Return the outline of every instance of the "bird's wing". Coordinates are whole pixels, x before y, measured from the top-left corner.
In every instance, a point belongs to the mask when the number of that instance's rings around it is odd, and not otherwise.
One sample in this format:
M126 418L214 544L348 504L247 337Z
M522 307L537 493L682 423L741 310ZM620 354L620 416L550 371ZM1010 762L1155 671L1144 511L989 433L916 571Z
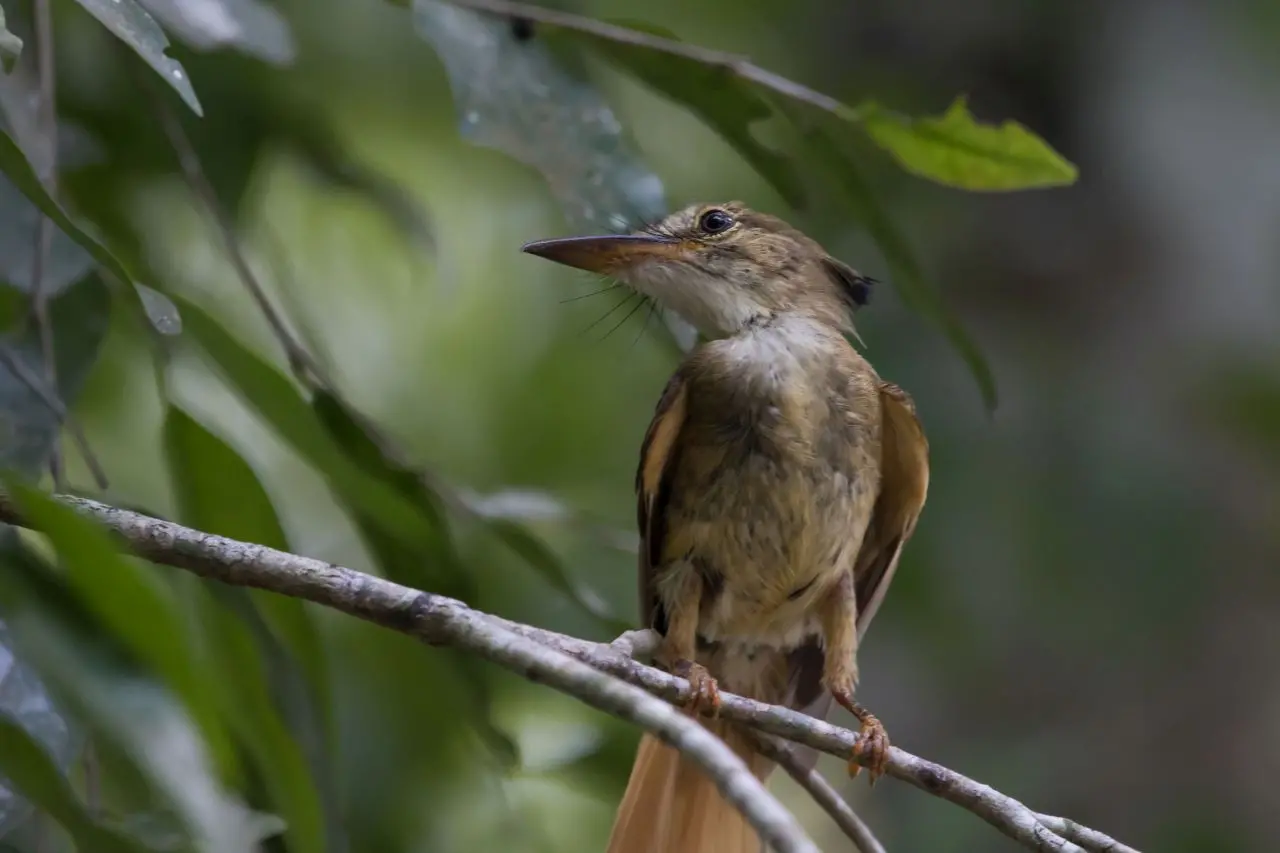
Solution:
M901 388L889 383L879 383L882 422L880 491L855 564L855 591L858 611L857 628L860 641L883 600L896 569L903 548L913 533L926 499L929 477L928 444L911 399ZM793 690L801 701L811 700L800 709L810 716L825 720L831 703L831 695L820 687L823 659L821 647L811 644L793 650L791 668ZM798 749L801 765L811 769L817 760L817 752L806 747Z
M926 500L929 478L928 443L909 395L893 383L881 383L880 390L882 426L880 491L855 566L855 584L858 614L858 635L862 637L881 604L896 570L902 550L912 535Z
M679 370L669 381L656 407L655 413L643 440L636 478L638 525L641 539L639 553L639 600L641 624L665 633L666 627L655 588L655 571L660 563L666 531L666 509L678 454L680 434L686 419L688 386Z

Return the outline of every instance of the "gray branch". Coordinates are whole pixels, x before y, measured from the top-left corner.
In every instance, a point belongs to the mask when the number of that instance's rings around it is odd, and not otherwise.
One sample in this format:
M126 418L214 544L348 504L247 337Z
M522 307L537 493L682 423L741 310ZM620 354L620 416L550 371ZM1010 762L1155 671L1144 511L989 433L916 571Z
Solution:
M859 853L886 853L885 849L869 828L825 778L805 762L793 747L773 736L757 730L748 730L759 752L782 767L814 800L827 813L846 836L852 841Z
M817 851L790 814L773 798L721 741L667 704L686 704L691 698L688 682L631 658L653 646L645 632L628 632L615 646L587 641L484 614L456 600L410 588L340 566L210 534L82 498L59 496L60 500L114 531L140 557L225 583L268 590L320 604L435 644L463 648L533 681L542 682L651 731L704 768L730 802L737 806L766 841L779 851ZM967 809L1029 849L1049 853L1138 853L1101 833L1060 818L1039 815L1019 801L952 770L892 746L886 774ZM722 692L719 716L848 760L859 735L793 710ZM0 492L0 521L29 527L11 498Z

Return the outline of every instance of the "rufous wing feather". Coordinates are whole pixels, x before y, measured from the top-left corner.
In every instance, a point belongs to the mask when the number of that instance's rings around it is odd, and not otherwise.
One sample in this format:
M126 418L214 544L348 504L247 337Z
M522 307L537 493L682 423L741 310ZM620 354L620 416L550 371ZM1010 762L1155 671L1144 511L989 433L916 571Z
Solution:
M903 549L913 533L926 500L929 481L928 442L909 395L895 384L882 382L880 389L882 421L881 472L880 492L856 562L855 575L859 639L864 634L882 602L896 570Z
M704 771L653 736L644 735L610 837L607 853L760 853L758 836L735 807L727 802ZM679 371L668 382L643 441L636 479L638 524L641 536L639 559L639 597L642 624L665 633L667 620L655 591L655 572L660 565L666 530L665 510L673 473L679 464L681 431L686 419L688 387ZM745 736L719 721L701 721L704 726L723 738L761 780L769 774L772 764L755 752Z
M636 479L638 529L641 537L638 566L640 619L644 626L665 632L664 620L654 588L654 573L659 564L666 529L665 512L673 470L678 462L680 433L685 421L687 406L687 385L678 371L669 381L658 403L642 444Z

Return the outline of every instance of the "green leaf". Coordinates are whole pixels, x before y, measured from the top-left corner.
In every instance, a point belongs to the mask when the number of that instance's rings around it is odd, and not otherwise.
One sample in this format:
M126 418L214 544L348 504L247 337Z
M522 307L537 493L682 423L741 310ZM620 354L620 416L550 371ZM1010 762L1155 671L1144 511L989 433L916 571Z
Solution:
M200 530L285 551L291 550L271 501L250 467L230 446L172 403L164 421L163 438L176 502L182 523ZM325 655L320 634L304 601L262 590L252 590L247 592L279 639L298 660L315 692L323 696L327 688Z
M190 588L204 639L204 650L214 669L222 711L246 745L274 806L288 824L283 840L294 853L322 853L326 848L325 809L311 771L324 769L324 722L318 706L326 678L324 656L319 634L303 601L264 591L191 583ZM270 499L247 463L228 445L176 406L169 406L162 434L181 521L197 529L286 551L290 548ZM313 759L308 767L308 746Z
M851 157L846 155L825 130L799 119L796 124L803 129L803 138L818 161L824 163L833 175L851 212L867 230L883 255L893 277L893 283L908 308L938 326L962 357L978 385L986 408L992 413L998 405L998 390L994 376L984 355L946 304L937 290L926 278L909 244L882 206Z
M420 509L375 475L364 470L335 442L292 382L272 366L229 334L201 308L183 297L173 296L183 317L185 330L247 404L253 407L280 436L324 476L340 502L352 510L362 513L385 534L402 543L406 548L427 551L432 547L434 534L429 520L423 517Z
M635 627L617 618L611 611L606 602L592 590L584 586L573 577L552 550L524 526L507 519L494 518L485 520L486 528L526 561L540 576L582 610L597 620L615 636Z
M684 106L714 130L731 146L795 209L805 204L804 186L792 163L783 155L760 143L753 135L750 125L774 115L770 103L758 90L726 68L639 46L596 37L579 31L569 31L572 36L583 40L609 61L669 99ZM664 28L633 20L617 20L610 23L675 41L677 36Z
M536 169L545 179L548 187L573 228L614 229L633 226L661 217L668 211L661 181L636 153L633 143L598 89L564 67L543 42L519 37L510 20L437 0L413 0L412 22L418 34L432 45L447 74L462 137L476 145L493 148Z
M304 751L283 720L274 695L281 672L272 672L263 659L258 640L267 638L257 637L233 610L244 605L248 619L257 616L243 590L191 583L198 619L205 635L209 661L218 683L222 711L247 749L267 790L272 805L287 824L282 840L292 853L322 853L326 850L324 809Z
M474 600L474 580L460 563L440 498L428 488L421 475L388 458L369 437L351 412L327 390L314 392L312 406L318 420L351 462L376 477L416 507L425 523L424 531L430 532L425 551L385 534L374 519L358 508L352 508L362 537L374 553L389 578L400 583L466 600Z
M170 85L197 115L203 115L201 106L186 71L179 62L166 54L169 42L162 29L137 0L76 0L80 5L149 65Z
M1076 168L1039 137L1017 122L1008 120L997 126L978 123L969 111L964 97L958 97L940 118L909 118L870 102L844 114L847 119L861 122L871 138L909 172L959 189L981 191L1001 191L1069 185L1076 181L1078 173Z
M0 60L6 73L12 71L13 67L23 48L23 41L7 29L4 10L0 6Z
M20 792L61 825L73 839L80 851L100 853L139 853L146 849L119 833L95 822L50 757L30 736L26 730L8 718L0 715L0 774Z
M363 537L389 578L437 592L470 594L473 582L457 561L441 509L416 474L386 459L342 405L325 392L317 392L310 407L289 380L229 335L195 304L177 299L188 331L241 395L290 444L326 477L337 498L351 513ZM470 659L450 651L451 661L467 683L477 707L472 723L504 766L512 766L517 758L514 744L490 720L488 687Z
M67 710L89 726L124 775L117 777L139 780L177 816L190 842L181 847L202 853L255 849L257 841L281 831L279 819L251 812L222 785L209 759L206 744L183 705L139 667L130 645L102 622L60 574L24 546L17 537L0 538L0 603L22 659L36 669ZM10 491L24 508L41 503L30 499L30 491L18 489Z
M5 478L5 485L34 527L47 536L64 564L67 587L74 591L85 608L113 633L136 660L158 676L182 698L221 767L235 767L234 754L215 705L212 687L195 663L186 627L176 615L175 602L155 577L117 551L107 531L65 505L11 478Z
M363 469L373 473L419 507L434 533L427 551L413 549L392 537L387 537L369 517L358 511L353 514L362 539L367 544L388 577L401 583L467 600L474 600L474 581L459 559L440 497L427 486L420 474L389 458L374 442L342 402L328 392L318 391L314 396L313 407L320 421L353 461ZM511 769L519 762L516 744L492 719L492 692L483 675L464 654L444 650L469 693L474 709L469 721L504 769Z

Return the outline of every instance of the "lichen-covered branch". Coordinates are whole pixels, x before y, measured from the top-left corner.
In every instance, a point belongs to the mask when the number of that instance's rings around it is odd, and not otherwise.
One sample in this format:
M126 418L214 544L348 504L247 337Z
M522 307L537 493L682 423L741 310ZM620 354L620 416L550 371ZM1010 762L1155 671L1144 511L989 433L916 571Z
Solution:
M532 680L542 682L652 731L699 763L772 846L779 851L817 851L790 814L745 770L745 765L692 720L651 696L679 705L691 699L688 682L632 659L653 646L646 632L630 632L613 645L582 640L479 612L456 600L412 589L341 566L217 536L83 498L58 498L117 533L136 555L225 583L264 589L311 601L436 644L463 648ZM947 768L892 747L887 774L967 809L1031 850L1047 853L1138 853L1107 836L1064 819L1039 815L1018 800ZM791 710L722 692L719 716L842 758L851 756L858 734ZM6 494L0 493L0 521L23 526L22 514Z

